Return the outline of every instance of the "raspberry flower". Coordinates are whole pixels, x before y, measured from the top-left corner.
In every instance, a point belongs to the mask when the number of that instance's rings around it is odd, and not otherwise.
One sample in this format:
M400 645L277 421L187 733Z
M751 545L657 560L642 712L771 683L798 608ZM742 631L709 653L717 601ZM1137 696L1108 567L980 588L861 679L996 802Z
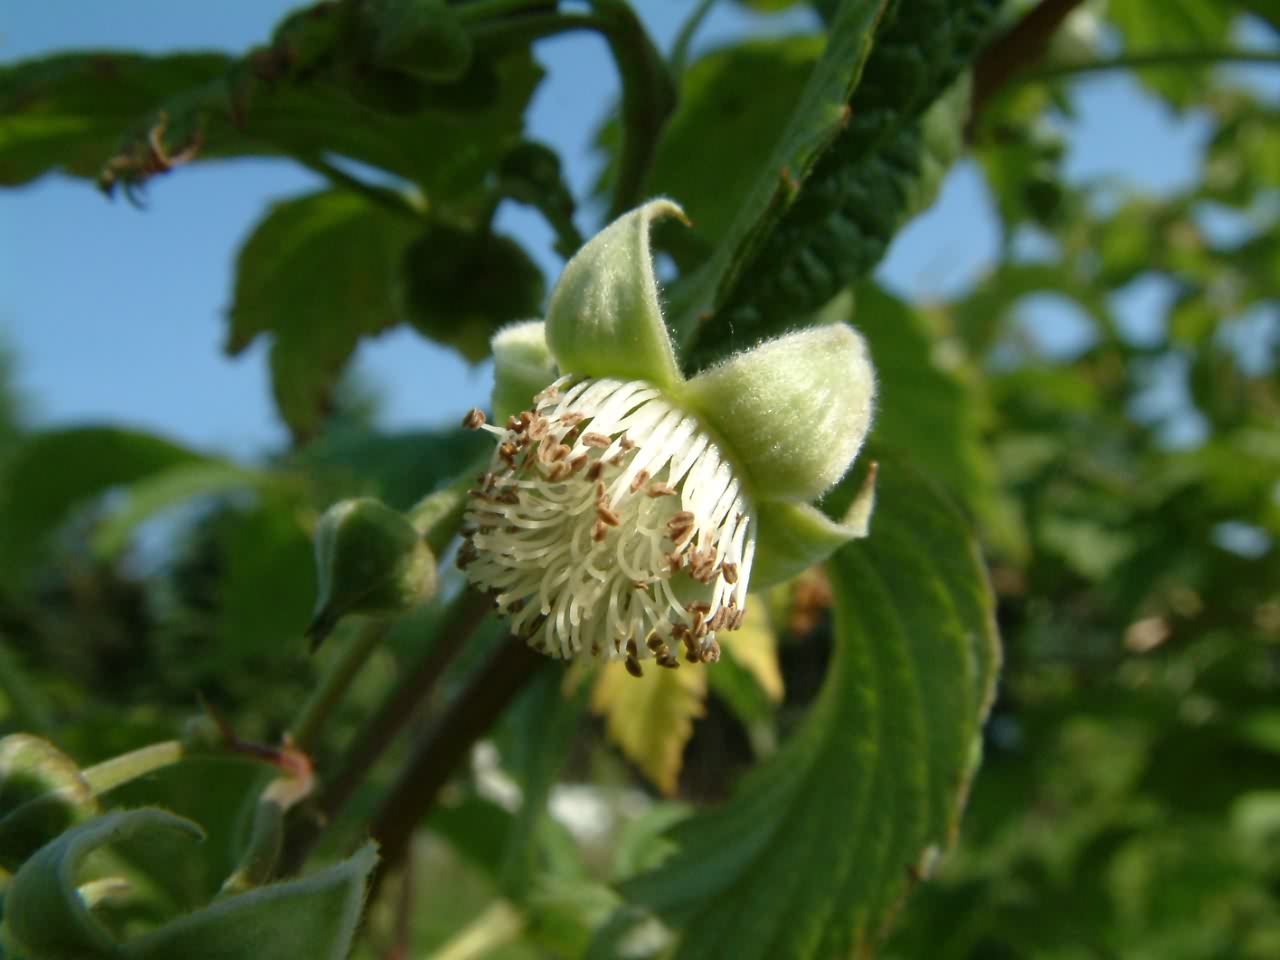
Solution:
M458 564L534 649L558 658L620 659L638 677L647 658L666 668L720 659L717 635L742 625L753 568L758 586L792 575L865 531L872 501L869 485L845 517L835 521L808 503L837 482L853 462L870 425L875 379L861 337L844 323L813 327L758 346L686 380L681 374L660 307L649 245L650 222L658 216L684 216L672 202L656 199L607 226L568 263L550 298L547 320L516 324L495 336L494 426L477 410L469 413L464 425L491 432L497 442L489 467L470 494Z

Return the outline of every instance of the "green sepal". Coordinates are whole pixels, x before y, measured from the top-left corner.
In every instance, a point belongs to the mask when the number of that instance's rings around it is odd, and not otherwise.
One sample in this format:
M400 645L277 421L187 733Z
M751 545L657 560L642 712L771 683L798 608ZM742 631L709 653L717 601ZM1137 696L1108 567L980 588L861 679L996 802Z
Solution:
M93 789L74 761L46 740L27 734L13 734L0 739L0 868L13 871L45 844L73 825L96 815L98 808Z
M727 443L733 460L744 473L749 491L758 500L811 500L826 491L846 473L862 445L871 423L875 391L875 377L863 338L846 324L831 324L795 332L736 355L698 375L687 384L687 397Z
M876 466L872 464L861 487L842 517L836 520L811 504L764 500L757 509L756 551L752 569L752 586L756 590L789 580L811 566L824 561L849 541L867 537L875 499Z
M650 247L650 224L656 217L671 216L686 220L680 207L667 199L655 199L617 219L588 241L566 266L550 296L547 320L547 341L561 371L628 380L646 380L663 387L672 387L682 380L669 332L663 319Z
M316 647L342 618L350 614L390 614L408 609L434 595L437 580L435 557L423 538L408 518L373 498L354 498L332 505L321 518L315 533L315 556L318 580L317 604L307 633Z
M18 870L5 893L3 941L24 955L43 960L93 960L131 956L95 919L77 890L76 872L80 862L98 847L145 832L168 831L182 833L203 840L203 833L195 823L156 808L116 811L86 821L45 845Z
M491 342L495 365L492 398L493 415L499 425L509 417L531 407L533 397L557 378L556 362L547 343L546 326L543 321L534 320L510 325L497 332Z

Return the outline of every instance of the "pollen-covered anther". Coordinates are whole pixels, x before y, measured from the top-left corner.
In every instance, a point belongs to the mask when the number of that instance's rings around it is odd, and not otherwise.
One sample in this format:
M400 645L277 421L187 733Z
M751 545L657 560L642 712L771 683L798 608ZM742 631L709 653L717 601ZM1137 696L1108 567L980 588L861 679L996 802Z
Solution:
M658 388L644 382L564 377L538 395L533 408L507 420L506 429L481 425L499 440L492 462L469 499L464 522L467 533L457 560L474 586L490 594L531 646L554 657L623 660L629 672L641 676L641 661L651 658L664 668L676 668L682 644L691 662L709 662L719 655L714 630L733 628L743 607L756 537L751 507L731 466L697 418L668 402Z

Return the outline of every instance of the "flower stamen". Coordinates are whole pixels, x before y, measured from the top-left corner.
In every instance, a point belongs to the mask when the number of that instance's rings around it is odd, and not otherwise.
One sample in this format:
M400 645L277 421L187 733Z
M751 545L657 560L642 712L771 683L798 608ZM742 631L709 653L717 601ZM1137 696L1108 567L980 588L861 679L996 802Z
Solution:
M564 377L536 396L533 409L508 419L504 430L469 414L465 424L494 433L498 441L493 460L469 499L458 563L472 583L491 594L500 611L512 618L512 628L535 648L553 656L625 660L629 673L641 675L641 660L651 658L664 668L679 667L671 648L684 645L691 663L717 660L716 630L733 629L740 623L755 540L750 504L730 464L696 418L669 403L656 388L644 382Z

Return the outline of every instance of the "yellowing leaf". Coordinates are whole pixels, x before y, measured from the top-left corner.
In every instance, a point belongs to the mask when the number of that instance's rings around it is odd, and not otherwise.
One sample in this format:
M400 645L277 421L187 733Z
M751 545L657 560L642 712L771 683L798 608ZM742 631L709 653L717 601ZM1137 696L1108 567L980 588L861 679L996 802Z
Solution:
M741 627L733 633L724 635L722 647L737 663L751 674L771 702L778 703L783 699L784 687L777 656L777 637L769 616L768 605L762 595L748 603L746 617Z
M664 669L646 661L644 675L639 678L630 676L621 661L605 665L598 673L592 693L592 711L606 718L606 729L610 738L637 767L666 795L674 794L684 748L692 733L693 719L705 714L706 678L705 668L685 665L678 669Z

